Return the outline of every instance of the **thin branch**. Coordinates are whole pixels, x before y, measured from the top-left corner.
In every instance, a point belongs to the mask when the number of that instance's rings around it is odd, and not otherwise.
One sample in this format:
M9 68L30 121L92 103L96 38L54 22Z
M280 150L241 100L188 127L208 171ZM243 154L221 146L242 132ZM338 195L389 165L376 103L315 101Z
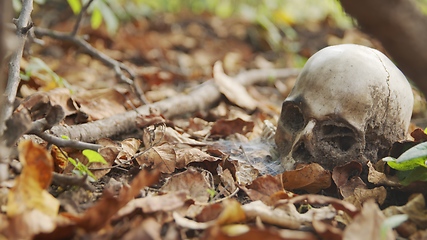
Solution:
M7 85L5 91L6 96L4 100L2 108L0 114L0 135L4 133L5 127L4 122L11 116L13 109L13 103L14 103L20 81L20 64L22 56L27 33L31 25L30 21L31 17L31 13L33 9L33 0L23 0L22 10L21 11L19 17L15 22L16 28L16 34L19 40L19 45L16 50L12 53L9 65L9 72Z
M69 34L51 30L37 27L35 27L34 30L37 36L47 36L55 39L64 41L71 42L76 45L83 49L90 55L99 60L107 66L111 67L114 71L116 73L116 77L121 81L133 86L133 80L131 80L135 78L135 75L132 70L127 67L126 65L111 58L107 55L99 51L83 39L77 36L73 36ZM129 74L130 78L123 74L122 70L128 74Z
M86 12L86 11L89 7L93 1L94 0L89 0L86 4L81 10L77 18L77 20L74 26L73 30L70 35L75 37L80 27L83 17L83 16Z
M86 175L82 177L65 175L54 172L53 174L52 181L53 184L64 187L71 186L77 186L81 187L86 190L93 192L96 190L87 180L87 175Z

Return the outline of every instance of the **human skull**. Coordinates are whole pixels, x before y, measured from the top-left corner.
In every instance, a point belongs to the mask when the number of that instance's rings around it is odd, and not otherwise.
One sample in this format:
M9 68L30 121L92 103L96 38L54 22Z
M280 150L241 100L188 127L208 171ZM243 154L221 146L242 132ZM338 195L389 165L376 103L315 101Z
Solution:
M368 47L351 44L344 44L324 48L315 54L308 60L298 78L293 89L283 103L275 140L283 165L288 170L294 168L296 163L306 163L315 162L332 171L333 167L355 160L365 164L368 160L375 162L386 155L389 149L394 142L405 138L410 121L414 101L411 86L398 68L383 53Z

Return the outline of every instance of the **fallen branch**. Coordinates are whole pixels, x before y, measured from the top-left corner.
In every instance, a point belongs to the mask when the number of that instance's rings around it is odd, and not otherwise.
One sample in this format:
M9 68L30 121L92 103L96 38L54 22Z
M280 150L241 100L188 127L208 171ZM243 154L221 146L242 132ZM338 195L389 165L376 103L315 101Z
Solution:
M71 139L86 142L92 142L100 138L110 137L135 130L137 128L136 119L138 115L148 115L151 107L156 109L167 118L209 109L220 101L221 94L212 79L211 79L193 89L188 95L183 94L151 104L141 106L135 110L129 111L123 114L115 115L109 118L103 119L93 122L71 126L54 126L49 132L57 136L66 135ZM252 70L241 73L232 79L245 86L251 85L258 83L266 82L272 78L285 78L297 75L300 71L296 69L271 69L267 70Z
M71 42L84 50L90 55L103 63L107 66L112 68L116 74L116 76L119 80L133 86L133 79L135 75L132 70L127 67L126 65L111 58L107 55L99 51L83 39L80 37L68 34L69 33L64 33L43 28L35 27L34 30L35 34L40 37L45 36L55 39L63 41ZM122 70L128 74L129 74L130 78L125 75Z

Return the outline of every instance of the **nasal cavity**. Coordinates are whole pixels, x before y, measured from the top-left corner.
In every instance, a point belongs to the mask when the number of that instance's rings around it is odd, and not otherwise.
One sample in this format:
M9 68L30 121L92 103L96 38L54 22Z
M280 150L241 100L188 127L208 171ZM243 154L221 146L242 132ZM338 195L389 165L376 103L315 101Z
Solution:
M310 162L313 158L312 154L308 151L304 142L300 142L296 147L293 152L292 155L293 159L294 159L298 162Z
M290 104L291 105L284 106L284 109L282 110L281 119L283 125L286 129L287 131L292 132L296 132L300 130L304 127L305 120L300 108L298 106Z

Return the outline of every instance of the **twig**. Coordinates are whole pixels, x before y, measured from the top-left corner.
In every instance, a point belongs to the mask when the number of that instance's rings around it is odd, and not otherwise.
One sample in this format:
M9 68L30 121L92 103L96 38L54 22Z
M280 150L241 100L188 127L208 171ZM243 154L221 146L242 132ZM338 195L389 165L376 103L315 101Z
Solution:
M132 70L127 67L126 65L111 58L107 55L99 51L83 39L81 37L75 36L69 34L51 30L38 27L35 27L34 30L35 34L41 36L47 36L59 40L71 42L85 50L88 54L99 60L106 65L112 68L116 74L116 76L119 80L133 86L133 80L131 80L135 78L135 75ZM128 74L129 74L130 78L125 75L122 70Z
M119 115L115 115L109 118L104 119L79 125L69 126L55 126L49 131L56 136L67 135L72 139L87 142L92 142L100 138L110 137L135 130L137 127L136 119L138 115L150 115L150 108L158 109L161 114L168 118L184 114L193 113L199 111L208 109L220 101L221 94L212 79L195 88L188 94L183 94L148 105L144 105L134 110ZM297 75L300 71L297 69L271 69L267 70L253 70L241 73L233 79L244 85L252 85L256 83L266 82L273 78L285 78Z
M19 17L15 22L16 28L16 34L19 40L19 44L16 50L12 53L9 65L9 71L8 80L5 92L6 96L4 100L2 108L0 114L0 135L4 133L5 127L4 122L11 116L13 109L13 103L14 103L20 81L20 64L23 52L25 42L28 30L32 25L30 22L31 13L33 9L33 0L23 0L22 10L21 11Z
M86 12L86 11L93 1L94 0L89 0L83 7L80 12L77 18L77 20L74 26L73 30L70 35L75 37L80 27L83 17L83 16Z
M71 140L63 139L59 137L46 133L42 133L38 132L40 133L31 133L41 138L47 142L55 145L59 147L68 147L80 150L83 150L88 149L96 151L103 146L96 144L89 143L73 140Z
M25 41L29 26L31 26L30 22L30 18L33 7L33 0L23 0L22 7L19 17L15 22L16 28L16 34L19 41L15 49L12 53L9 64L9 72L6 87L3 93L3 80L1 84L2 89L2 93L0 96L0 150L0 182L8 178L8 165L10 160L9 157L10 150L6 146L6 137L3 135L6 129L6 120L11 116L16 95L20 80L20 64L23 52ZM10 21L8 20L4 19L8 12L13 10L6 7L7 3L1 3L2 11L3 11L0 15L1 19L0 24ZM3 63L4 55L0 55L0 63ZM4 35L0 40L1 41L5 41ZM4 26L1 27L4 34ZM4 68L0 67L0 71ZM4 49L3 48L1 52L3 53ZM1 43L3 46L4 42Z
M93 192L97 189L88 183L87 179L87 175L86 175L82 177L75 176L71 176L60 174L54 172L53 174L52 183L56 185L64 187L69 186L77 186L81 187L86 190Z

